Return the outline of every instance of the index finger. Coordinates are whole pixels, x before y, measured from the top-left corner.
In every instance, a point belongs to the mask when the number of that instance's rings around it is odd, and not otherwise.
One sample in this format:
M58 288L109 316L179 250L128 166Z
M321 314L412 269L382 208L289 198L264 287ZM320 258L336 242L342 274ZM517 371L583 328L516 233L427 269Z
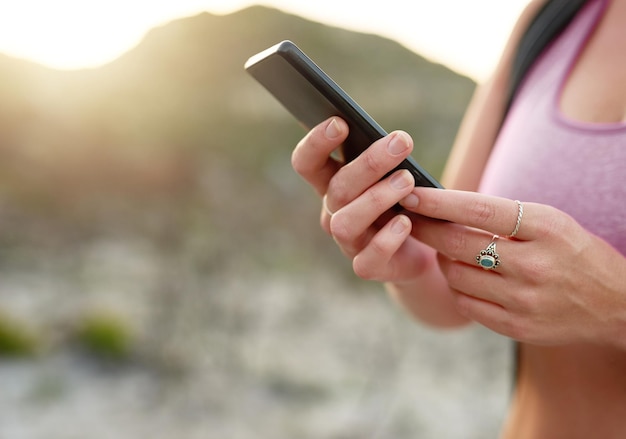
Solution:
M522 223L522 214L527 215L524 211L522 203L508 199L474 192L416 187L411 194L401 202L404 208L410 211L427 217L440 219L486 231L496 235L509 236L516 230L515 238L520 239L530 239L531 232L530 227L525 226L526 222Z
M340 167L340 163L330 157L331 153L338 148L348 135L348 126L344 121L337 117L332 117L313 128L307 134L297 145L292 154L291 160L292 166L296 172L315 188L319 195L325 195L330 180Z

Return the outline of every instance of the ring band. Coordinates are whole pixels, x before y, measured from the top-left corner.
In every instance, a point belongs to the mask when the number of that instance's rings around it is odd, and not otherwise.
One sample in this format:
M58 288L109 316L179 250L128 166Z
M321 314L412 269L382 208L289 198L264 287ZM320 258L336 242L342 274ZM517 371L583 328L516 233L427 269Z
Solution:
M328 208L327 201L327 197L326 193L323 197L322 201L322 205L324 210L328 215L330 217L331 217L335 214Z
M499 237L498 235L494 235L490 244L476 256L477 264L481 267L486 270L492 270L497 268L500 264L499 256L496 252L496 241Z
M523 209L523 205L519 200L515 200L516 205L517 203L518 210L518 214L516 223L513 231L509 236L508 234L507 238L512 238L516 236L519 230L521 223L523 215L524 210Z

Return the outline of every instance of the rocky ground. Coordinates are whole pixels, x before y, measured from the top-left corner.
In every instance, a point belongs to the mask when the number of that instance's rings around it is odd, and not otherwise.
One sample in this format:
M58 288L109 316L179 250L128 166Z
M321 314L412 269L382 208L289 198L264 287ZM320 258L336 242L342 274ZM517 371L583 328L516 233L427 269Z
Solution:
M510 342L481 328L452 332L438 332L413 323L375 285L330 278L324 272L299 276L234 271L203 277L180 276L172 283L175 287L159 295L155 280L159 276L150 256L127 244L101 246L82 256L81 275L68 276L69 270L6 271L0 284L0 302L4 311L35 321L49 335L79 310L95 305L121 311L134 326L134 351L128 360L111 362L95 359L57 337L44 352L34 357L0 359L0 439L134 439L140 437L156 439L247 439L270 438L360 439L364 438L479 439L496 437L509 398Z

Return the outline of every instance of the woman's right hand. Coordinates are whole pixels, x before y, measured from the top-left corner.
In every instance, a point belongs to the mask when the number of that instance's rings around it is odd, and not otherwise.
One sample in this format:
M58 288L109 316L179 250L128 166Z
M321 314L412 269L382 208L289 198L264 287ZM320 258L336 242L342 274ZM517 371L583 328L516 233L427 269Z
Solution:
M360 278L383 282L393 298L407 309L413 316L426 323L436 326L456 326L465 324L469 321L457 312L446 280L438 269L435 251L411 236L412 227L420 227L420 218L397 212L391 209L413 191L415 181L408 170L399 170L386 177L388 173L397 167L412 152L413 142L409 135L398 130L375 142L357 158L345 165L331 157L331 153L339 147L348 135L348 126L342 119L334 117L313 128L298 144L292 155L292 164L295 170L310 184L322 198L321 226L335 241L345 255L352 260L353 270Z
M310 184L323 199L321 217L321 226L335 241L345 255L352 260L355 273L362 278L387 282L406 281L418 276L425 263L418 263L424 259L422 245L410 236L412 222L406 215L394 213L390 209L411 192L414 186L414 179L408 170L400 170L383 179L383 177L399 165L412 152L413 142L409 135L400 131L396 131L377 141L356 159L345 165L332 158L331 154L347 138L348 125L341 118L333 117L314 128L299 142L292 155L292 164L295 170Z

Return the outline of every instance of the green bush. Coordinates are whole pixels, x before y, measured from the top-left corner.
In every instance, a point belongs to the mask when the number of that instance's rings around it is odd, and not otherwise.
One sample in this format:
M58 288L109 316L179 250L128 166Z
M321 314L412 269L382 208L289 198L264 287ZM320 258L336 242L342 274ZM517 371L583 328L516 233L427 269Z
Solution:
M132 345L132 338L131 331L128 324L120 317L115 315L99 313L85 317L79 327L76 335L76 339L80 346L90 353L100 358L119 360L128 358L131 353Z
M0 356L7 357L20 357L31 356L35 354L39 346L38 341L33 332L25 323L12 318L3 313L0 313Z

